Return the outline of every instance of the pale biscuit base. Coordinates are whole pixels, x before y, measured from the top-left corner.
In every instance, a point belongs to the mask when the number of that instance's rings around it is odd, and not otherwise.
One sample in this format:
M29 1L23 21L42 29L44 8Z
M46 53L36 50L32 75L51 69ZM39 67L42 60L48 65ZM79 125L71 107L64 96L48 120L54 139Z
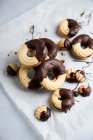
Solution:
M45 112L47 112L47 107L43 105L39 107L35 110L35 117L40 120L41 113L44 111Z
M28 78L27 74L28 68L23 66L21 66L21 68L19 70L19 79L22 84L25 88L28 88L29 84L29 82L32 80Z
M62 109L62 101L58 99L61 97L59 93L59 89L55 91L54 91L51 98L51 101L54 107L60 110Z
M78 44L72 45L72 53L76 58L81 59L85 59L89 56L93 54L93 49L88 48L88 47L85 49L82 48L80 44L81 43L76 43Z
M63 75L60 75L56 78L58 79L52 80L51 81L48 77L43 79L41 83L40 84L46 89L51 91L54 90L61 88L66 78L66 74L61 74Z
M69 33L68 22L67 20L62 20L64 21L60 22L58 31L60 35L63 35L68 36Z

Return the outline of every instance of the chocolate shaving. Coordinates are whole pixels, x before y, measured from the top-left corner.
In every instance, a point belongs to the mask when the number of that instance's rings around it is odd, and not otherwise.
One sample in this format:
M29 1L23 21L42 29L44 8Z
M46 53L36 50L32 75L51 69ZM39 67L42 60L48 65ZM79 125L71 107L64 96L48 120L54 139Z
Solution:
M32 40L34 37L33 38L34 31L34 25L32 25L29 30L32 36Z
M14 52L12 51L8 53L8 57L9 56Z
M84 11L80 14L81 18L85 13L85 11Z

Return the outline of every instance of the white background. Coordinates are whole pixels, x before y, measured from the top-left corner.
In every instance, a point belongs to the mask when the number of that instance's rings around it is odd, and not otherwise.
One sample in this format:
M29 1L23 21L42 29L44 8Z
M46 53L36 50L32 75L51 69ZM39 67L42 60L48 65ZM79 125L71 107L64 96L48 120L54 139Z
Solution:
M33 140L38 139L38 136L33 131L33 130L25 120L18 112L18 111L6 95L6 94L1 92L1 89L0 91L0 140ZM17 1L11 0L0 0L0 26L1 26L12 19L19 15L27 10L31 9L32 8L36 5L40 3L40 2L44 0L19 0L21 1L15 0ZM93 127L93 122L91 122L91 126L88 126L87 129L85 129L81 130L81 134L79 136L78 135L76 140L83 140L81 139L88 140L93 140L93 135L92 131Z

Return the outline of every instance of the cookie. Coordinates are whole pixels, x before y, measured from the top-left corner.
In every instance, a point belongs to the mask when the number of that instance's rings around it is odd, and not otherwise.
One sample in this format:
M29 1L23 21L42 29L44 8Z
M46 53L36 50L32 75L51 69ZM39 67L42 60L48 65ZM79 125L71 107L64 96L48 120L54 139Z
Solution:
M39 106L35 111L35 117L39 120L43 121L43 122L48 120L51 116L51 112L50 108L43 105L41 106Z
M18 72L19 68L17 64L9 64L7 67L7 74L11 76L16 76Z
M93 40L89 35L83 34L78 36L72 41L71 45L71 49L72 53L76 58L81 59L85 59L93 54Z
M38 78L40 82L41 85L46 89L52 91L50 90L55 90L59 88L61 88L61 87L63 84L66 78L66 72L65 67L62 62L56 59L51 59L44 61L41 65L38 72ZM49 78L49 74L52 73L54 74L54 76L51 80L51 78Z
M60 89L59 89L53 92L51 99L51 101L53 105L55 108L64 112L68 112L66 111L71 109L70 108L74 105L74 97L73 93L70 89L62 88Z
M75 36L78 32L80 28L79 24L78 23L78 22L73 19L67 19L63 20L62 22L60 22L59 26L58 31L61 36L63 35L71 37Z

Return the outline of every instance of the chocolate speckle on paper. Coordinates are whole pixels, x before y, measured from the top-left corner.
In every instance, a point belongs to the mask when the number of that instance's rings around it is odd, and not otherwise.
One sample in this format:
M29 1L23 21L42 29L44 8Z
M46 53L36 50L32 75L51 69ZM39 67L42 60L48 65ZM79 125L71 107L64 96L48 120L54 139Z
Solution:
M84 11L80 14L81 18L85 13L85 11Z

